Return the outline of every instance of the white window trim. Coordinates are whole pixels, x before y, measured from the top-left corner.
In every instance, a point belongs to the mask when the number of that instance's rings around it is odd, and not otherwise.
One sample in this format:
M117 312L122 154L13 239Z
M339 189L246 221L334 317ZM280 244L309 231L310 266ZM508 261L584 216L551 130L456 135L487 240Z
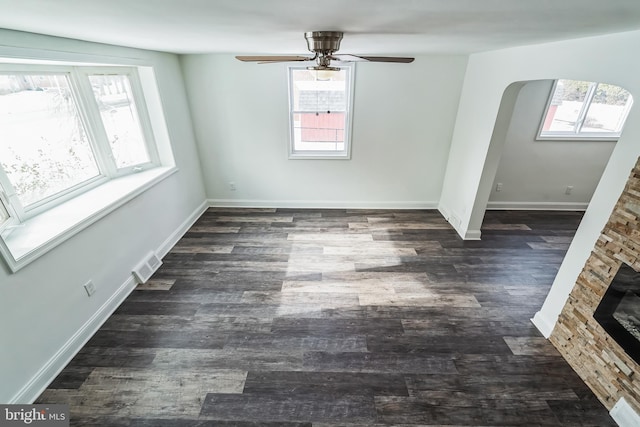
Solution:
M159 158L146 104L145 99L139 76L136 69L131 67L82 67L77 69L77 74L82 78L78 85L82 87L81 94L86 99L86 103L89 108L90 113L86 119L91 123L91 129L99 129L103 130L103 125L92 90L89 83L89 76L94 75L126 75L129 79L142 132L144 136L146 147L150 160L148 162L131 166L125 168L113 169L113 165L107 167L111 177L122 176L159 166ZM95 139L103 138L107 134L103 131L101 135L94 135ZM99 145L103 148L108 146L108 142ZM110 153L105 153L104 156L110 156Z
M296 151L294 146L295 142L294 137L293 118L294 112L293 107L292 72L294 70L305 69L307 68L299 65L287 65L287 76L288 98L289 102L288 109L288 125L289 133L288 158L292 160L326 160L330 159L347 160L351 160L352 144L352 125L354 98L355 74L355 63L347 63L338 67L349 70L349 77L346 81L347 86L346 91L348 95L348 100L345 112L346 116L345 129L345 149L341 151L310 150Z
M14 223L15 223L15 215L12 214L8 207L9 205L7 201L6 196L2 190L0 190L0 215L1 213L0 219L4 217L6 218L0 222L0 234L4 228Z
M579 130L582 126L587 114L599 83L593 81L590 86L583 102L581 110L576 121L575 127L576 131L559 131L547 132L542 136L543 129L554 95L559 80L554 80L538 130L535 140L544 141L590 141L617 142L622 132L622 128L620 132L584 132ZM633 103L633 98L631 94L625 106L625 110L622 118L623 128Z
M10 57L0 58L1 72L25 72L25 68L32 68L28 72L56 72L76 67L76 73L105 74L104 70L111 70L111 73L136 75L130 81L140 122L151 161L147 163L117 170L109 176L102 175L78 185L83 188L77 192L72 189L57 195L56 202L36 211L32 211L28 216L20 215L9 202L9 196L0 189L0 199L10 218L0 225L0 254L11 271L15 273L49 251L178 171L175 164L162 104L153 68L135 59L129 64L114 64L103 61L88 63L77 60L90 56L59 53L62 57L73 56L76 62L48 60L49 51L38 51L38 55L44 55L42 60L33 58L19 59L14 53L26 52L23 48L12 49ZM83 96L89 95L92 101L89 105L95 104L91 87L87 84L88 90L74 87ZM83 108L79 108L80 115L85 115ZM0 47L0 54L8 48Z

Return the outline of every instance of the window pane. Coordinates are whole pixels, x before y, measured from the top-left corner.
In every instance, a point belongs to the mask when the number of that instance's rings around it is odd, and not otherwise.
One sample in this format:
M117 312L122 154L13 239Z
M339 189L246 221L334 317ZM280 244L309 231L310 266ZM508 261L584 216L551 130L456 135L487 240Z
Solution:
M100 112L101 117L111 148L117 168L124 168L149 162L150 160L140 123L129 79L126 75L93 75L89 77Z
M0 75L0 162L13 186L20 201L24 207L71 188L100 174L75 103L67 75L63 74L16 74L12 75Z
M348 90L347 89L348 69L337 71L321 71L301 69L292 70L292 91L294 112L293 125L294 151L345 151L345 134Z
M620 133L626 117L629 108L632 101L629 92L620 87L608 84L598 84L592 101L589 108L581 129L582 132L601 132Z
M339 71L321 71L301 69L297 70L293 70L293 85L294 111L346 111L346 87L347 71L343 69Z
M327 151L342 151L345 147L345 113L338 112L334 113L301 113L295 115L294 124L294 133L296 150Z
M583 104L590 87L591 82L569 80L558 80L543 126L542 135L546 132L575 132L576 124L583 108Z

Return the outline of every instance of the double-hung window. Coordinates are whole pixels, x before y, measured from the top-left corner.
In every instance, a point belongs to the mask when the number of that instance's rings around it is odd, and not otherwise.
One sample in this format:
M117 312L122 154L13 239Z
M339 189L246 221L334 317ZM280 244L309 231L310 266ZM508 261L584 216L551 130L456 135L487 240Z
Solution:
M346 159L350 158L351 146L351 121L353 97L353 78L354 70L352 65L341 66L338 70L316 70L293 66L289 67L289 86L290 158L329 158Z
M96 217L95 209L104 209L159 176L155 171L124 184L117 179L162 166L146 105L143 87L136 67L113 66L103 67L6 63L0 65L0 238L0 248L12 269L17 268L19 258L31 253L67 231L88 217Z
M625 122L633 103L633 99L629 92L622 88L611 84L570 80L557 80L554 84L540 128L537 139L571 139L586 140L590 139L599 140L617 140L621 134Z

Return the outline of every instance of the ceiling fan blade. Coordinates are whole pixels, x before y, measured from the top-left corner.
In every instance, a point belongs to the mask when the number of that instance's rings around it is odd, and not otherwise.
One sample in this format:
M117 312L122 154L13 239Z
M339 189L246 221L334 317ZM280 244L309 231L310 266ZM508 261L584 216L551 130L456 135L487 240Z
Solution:
M313 59L313 58L302 56L236 56L236 59L246 62L258 62L262 63L281 62L304 61L308 61Z
M348 62L378 62L401 63L410 63L414 61L414 58L410 57L398 57L376 56L350 55L348 54L331 55L331 59Z

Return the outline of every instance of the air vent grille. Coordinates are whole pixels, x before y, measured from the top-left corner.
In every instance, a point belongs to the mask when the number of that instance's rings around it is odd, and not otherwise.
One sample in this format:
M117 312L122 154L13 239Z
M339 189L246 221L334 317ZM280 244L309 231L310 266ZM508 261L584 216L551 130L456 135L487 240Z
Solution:
M142 284L146 283L162 264L162 262L159 258L155 253L151 252L142 262L135 267L132 273L138 283Z

